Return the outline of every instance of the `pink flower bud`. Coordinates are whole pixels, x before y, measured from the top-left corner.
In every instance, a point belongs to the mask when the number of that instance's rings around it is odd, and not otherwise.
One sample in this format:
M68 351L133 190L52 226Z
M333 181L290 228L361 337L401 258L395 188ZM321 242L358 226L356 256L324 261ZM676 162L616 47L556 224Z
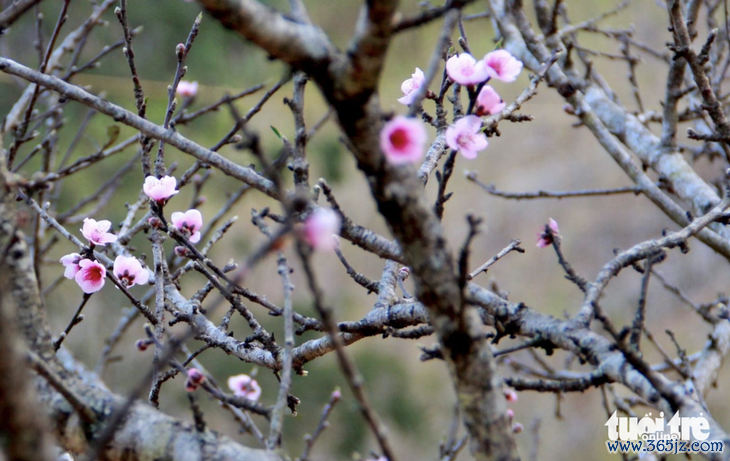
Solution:
M520 423L514 423L513 426L513 432L516 434L523 432L524 428L524 426Z
M415 119L399 116L385 124L380 134L380 146L387 160L393 164L402 164L418 162L423 157L427 138L427 134L423 124Z
M158 218L156 217L152 217L148 219L148 223L152 228L157 229L162 229L163 225L162 221Z
M513 403L518 401L518 396L516 392L512 389L510 388L504 388L504 394L507 401Z
M205 379L205 375L197 369L196 368L192 368L188 370L187 371L187 375L189 380L193 383L197 385L201 384Z
M176 47L176 54L178 57L182 57L184 53L185 49L185 45L183 43L179 43Z
M545 248L551 245L555 239L560 239L558 224L554 219L550 218L548 225L549 230L544 230L539 233L537 242L536 246L540 248Z
M185 258L187 258L191 256L191 254L190 250L186 247L182 246L176 246L174 249L175 254L180 257Z
M142 339L138 340L137 340L135 344L136 348L140 351L146 351L146 350L150 344L148 340Z
M420 68L416 68L415 72L412 74L412 78L406 80L401 84L401 89L404 94L405 95L397 100L402 104L408 105L414 102L414 99L420 87L422 87L425 83L425 76L423 72Z
M331 397L333 401L339 401L341 398L342 397L341 392L339 389L337 389L332 393Z
M514 415L514 411L512 409L508 409L507 412L507 416L511 419L509 420L513 419Z

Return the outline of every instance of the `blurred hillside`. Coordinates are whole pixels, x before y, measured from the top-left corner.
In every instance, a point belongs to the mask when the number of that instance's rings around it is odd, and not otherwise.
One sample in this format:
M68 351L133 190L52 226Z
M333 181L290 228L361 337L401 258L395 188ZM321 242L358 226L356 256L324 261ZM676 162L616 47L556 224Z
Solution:
M500 125L501 136L490 139L490 147L474 161L458 158L444 220L452 248L458 249L467 234L466 211L484 217L485 225L473 248L472 262L475 268L515 239L522 239L526 254L511 254L475 280L487 286L493 280L515 300L557 317L575 313L583 294L564 277L552 250L535 248L536 234L551 216L559 222L565 254L579 273L591 280L617 247L623 249L677 227L643 196L626 195L587 199L512 201L491 197L462 175L465 170L477 172L480 180L507 191L568 190L617 187L632 185L585 128L573 128L574 118L564 112L562 99L551 89L541 87L537 96L522 109L535 117L530 123ZM375 337L349 347L366 379L368 393L396 439L396 452L413 454L411 459L436 459L453 411L454 398L443 362L419 362L419 345L432 345L434 337L415 341ZM523 392L513 411L527 429L517 440L526 459L533 444L532 422L540 420L539 459L607 459L605 422L607 418L600 390L559 397ZM332 425L315 448L315 460L344 460L375 448L332 354L307 365L308 377L295 376L292 393L302 399L298 417L285 420L285 445L294 459L302 451L304 434L313 432L330 392L339 385L345 397L331 416ZM190 111L214 102L222 96L262 83L271 88L287 70L206 16L189 57L187 79L202 85ZM175 71L175 45L184 41L200 7L180 0L129 1L130 24L145 28L133 43L148 104L148 119L161 123L167 103L167 90ZM368 188L331 119L309 144L310 178L326 177L346 213L356 222L387 236L388 232L369 198ZM696 302L708 302L727 287L727 262L696 241L686 256L674 251L659 269ZM441 24L437 22L402 34L393 43L380 87L382 107L403 115L407 110L395 100L401 96L400 85L417 67L426 68ZM690 354L706 342L706 329L686 307L656 284L650 289L647 325L667 350L674 350L663 330L671 329ZM112 289L93 297L82 324L65 343L91 367L129 302ZM316 265L338 320L357 320L367 313L375 300L352 282L334 255L316 255ZM232 231L210 254L220 264L230 259L241 260L265 239L250 221L250 209L268 206L279 212L277 204L257 193L250 193L232 210L239 218ZM103 60L101 66L72 80L133 111L135 107L127 63L120 50ZM615 27L633 27L636 39L660 49L668 39L666 10L653 2L637 2L606 22ZM291 113L281 100L293 92L289 82L247 126L259 135L268 160L277 157L282 145L271 126L289 139L295 138ZM361 1L306 1L311 18L342 48L347 47ZM148 366L151 352L139 353L133 343L145 335L139 320L117 351L124 359L111 365L105 377L114 390L123 394L135 383L138 372ZM137 145L62 186L59 211L64 211L99 186L135 155ZM639 293L640 275L627 270L611 284L602 306L616 322L630 323ZM32 18L26 18L0 39L0 53L31 67L38 66L38 53L31 45L37 36ZM212 146L234 125L230 112L224 109L179 129L201 145ZM666 75L664 64L647 57L636 69L646 106L659 111ZM67 282L50 294L48 310L54 331L62 331L82 296L76 286ZM125 214L124 202L135 202L144 176L136 166L104 210L93 217L119 222ZM199 358L221 384L231 374L250 373L254 367L210 349ZM627 63L597 57L594 64L629 108L633 100L626 81ZM253 290L280 304L283 295L272 257L247 280ZM204 217L213 216L238 184L214 170L205 190ZM465 23L470 48L479 57L496 47L490 19L482 18ZM180 377L163 387L161 410L192 421ZM122 38L119 25L111 10L105 17L109 24L93 33L80 61L91 58L104 46ZM96 114L72 159L90 154L103 142L113 121ZM240 436L234 420L203 397L201 403L210 427L253 445L253 439ZM384 263L343 241L343 251L355 268L373 279L379 278ZM581 22L613 8L617 2L607 1L567 2L572 21ZM61 145L69 145L88 110L71 102L65 106ZM293 251L288 252L296 287L296 310L315 316ZM310 127L328 111L314 85L308 86L304 114ZM25 86L0 75L0 113L5 114ZM730 428L730 411L722 390L707 399L717 422ZM47 40L55 22L61 2L48 0L41 4L43 33ZM274 404L278 383L268 370L258 370L265 404ZM493 85L509 103L529 84L526 72L514 83ZM66 32L79 25L91 10L88 2L72 2ZM194 162L168 146L165 157L178 176ZM598 36L586 36L583 45L616 54L616 45ZM228 145L220 153L242 164L258 163L251 155ZM281 322L257 310L268 329L283 338ZM189 274L183 290L189 296L204 282L199 275ZM238 102L238 111L245 113L264 95L261 91ZM131 243L151 259L150 244L142 234ZM48 260L54 262L73 247L62 241ZM191 190L183 190L175 200L181 210L191 202ZM542 360L564 367L568 355L559 352ZM696 168L710 179L718 173L702 159ZM420 10L417 1L403 1L400 8L408 15ZM238 318L231 323L231 330L244 337L248 327ZM467 8L466 15L483 11L487 5L480 1ZM47 277L46 286L63 272L59 264ZM432 178L426 191L436 198L436 181ZM265 2L286 11L288 1ZM649 347L646 355L656 362L662 357ZM528 362L535 360L526 351L514 355ZM134 134L132 130L122 127L119 140ZM496 347L501 349L518 342L505 340ZM31 171L39 165L32 160L23 170ZM433 111L432 101L425 102L425 110ZM297 342L315 337L309 332ZM459 460L472 459L465 451Z

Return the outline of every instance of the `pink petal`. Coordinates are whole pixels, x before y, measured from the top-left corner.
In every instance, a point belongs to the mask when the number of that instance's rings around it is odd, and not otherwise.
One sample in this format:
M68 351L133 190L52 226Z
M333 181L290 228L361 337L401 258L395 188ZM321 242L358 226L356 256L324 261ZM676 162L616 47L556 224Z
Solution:
M491 115L502 111L506 105L494 89L490 85L485 85L482 89L477 97L477 115Z
M319 208L312 213L304 222L304 237L308 244L315 249L319 249L330 250L334 248L334 243L332 239L332 235L339 235L341 227L341 217L333 210L325 208Z
M473 115L467 115L456 121L455 124L456 127L460 132L473 134L478 132L481 128L481 118L477 116Z
M73 279L80 269L78 264L81 259L80 254L76 253L72 253L61 258L60 261L65 267L64 273L64 277L69 279Z
M463 54L453 56L447 61L446 66L447 74L451 80L462 85L472 85L485 81L489 76L484 66L477 65L477 61L468 53L461 53Z
M522 69L523 65L520 61L513 57L509 51L503 49L499 49L489 53L485 56L483 60L486 70L490 77L496 78L506 82L514 82Z

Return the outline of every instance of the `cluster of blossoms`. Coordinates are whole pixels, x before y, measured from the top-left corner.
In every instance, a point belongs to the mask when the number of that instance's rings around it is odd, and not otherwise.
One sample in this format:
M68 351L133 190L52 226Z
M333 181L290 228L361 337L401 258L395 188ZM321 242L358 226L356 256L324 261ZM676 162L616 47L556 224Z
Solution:
M517 393L513 389L504 387L504 395L507 402L512 403L517 402L518 398ZM518 422L513 422L512 428L515 433L521 433L524 429L523 425ZM508 409L507 414L511 422L514 418L514 412L512 409Z
M451 56L446 63L446 72L452 82L466 86L472 94L476 94L474 105L475 114L469 114L456 121L454 125L448 127L446 133L446 142L449 148L458 151L468 159L475 159L478 152L485 149L488 144L486 135L481 132L481 117L498 113L506 107L496 90L486 83L493 78L506 82L513 82L521 72L523 64L505 50L496 50L485 55L483 59L478 61L468 53ZM423 124L413 118L399 116L386 123L380 134L380 146L387 160L394 164L414 163L422 159L427 141L427 134ZM417 67L410 79L405 80L400 87L404 95L397 100L402 104L409 105L415 102L420 89L425 86L425 74Z
M101 290L105 283L107 270L104 265L90 257L95 246L104 246L108 243L115 243L119 238L109 231L112 224L109 220L98 221L86 217L81 231L89 243L88 257L77 253L73 253L63 256L60 261L65 267L64 276L69 279L74 279L85 294L90 294ZM120 255L115 258L113 266L113 274L125 288L148 283L150 276L148 269L135 257ZM159 179L149 175L145 180L143 187L145 194L152 200L160 205L164 204L168 199L179 192L176 188L176 178L168 176ZM176 212L171 215L173 225L193 243L197 243L201 237L200 229L203 223L202 215L196 208L185 212Z
M106 270L105 266L96 261L85 257L77 253L72 253L62 257L60 261L65 267L64 274L66 278L75 280L84 293L90 294L99 291L104 285L106 278ZM111 228L111 222L107 220L96 221L90 218L85 218L81 231L83 235L89 242L91 249L96 245L103 246L107 243L112 243L117 241L117 236L107 231Z

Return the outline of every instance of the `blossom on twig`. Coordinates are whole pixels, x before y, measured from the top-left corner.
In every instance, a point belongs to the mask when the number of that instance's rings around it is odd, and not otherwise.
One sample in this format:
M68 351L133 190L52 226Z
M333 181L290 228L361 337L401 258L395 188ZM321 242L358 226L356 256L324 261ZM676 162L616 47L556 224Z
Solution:
M409 105L413 103L418 91L425 83L425 76L423 72L420 68L416 68L411 78L404 81L401 86L401 89L404 94L404 96L398 99L398 102L405 105Z
M105 283L106 275L106 268L98 262L87 259L82 259L79 263L80 270L75 274L75 280L82 290L83 292L88 294L96 292L102 289Z
M559 233L558 223L553 219L551 217L547 226L550 229L544 229L538 234L538 238L536 246L540 248L545 248L552 245L553 241L560 238Z
M475 159L479 151L483 150L489 145L485 134L481 132L481 120L478 116L472 115L468 115L456 121L454 125L448 127L446 131L446 141L448 146L452 149L457 150L465 157L469 159Z
M332 237L334 235L339 235L341 227L341 219L339 214L332 209L324 208L319 208L309 215L304 223L303 230L303 237L307 243L315 249L329 250L334 249L335 242Z
M450 57L446 63L446 70L450 79L456 83L463 85L474 85L485 81L489 78L489 74L486 69L484 63L476 61L474 57L467 53L463 53Z
M476 115L481 116L496 114L502 111L506 105L495 90L489 85L485 85L480 91L476 100Z
M146 176L143 187L144 193L151 199L159 203L164 203L168 198L180 192L176 190L176 181L175 177L169 176L165 176L159 179L153 176Z
M495 78L507 82L513 82L521 72L523 64L518 60L508 51L503 49L499 49L488 53L481 62L483 62L484 68L490 78Z
M421 123L415 119L402 116L398 116L385 124L380 134L380 146L386 158L389 162L397 165L399 164L414 163L418 161L423 157L425 145L427 140L427 134L425 129Z
M192 368L187 371L187 378L185 384L185 390L188 392L192 392L196 390L205 380L205 375L196 368Z
M103 246L107 243L112 243L117 241L118 237L111 233L107 232L111 227L112 223L107 220L96 221L96 220L89 218L85 218L81 231L84 236L90 243Z
M125 287L131 287L136 284L143 285L147 283L149 279L149 272L142 265L137 258L120 255L114 260L113 273Z
M198 82L196 81L190 82L183 80L178 83L177 90L177 94L183 97L190 98L196 96L198 89Z
M73 279L80 269L79 263L82 258L80 254L76 253L72 253L61 257L60 261L65 267L64 276L68 279Z
M233 391L234 395L252 400L257 401L261 395L262 391L257 381L247 374L242 374L229 377L227 383L229 388Z
M182 232L188 236L190 242L197 243L201 237L200 229L202 228L203 222L202 214L196 209L191 209L185 212L176 212L172 213L171 217L173 225L179 229Z

